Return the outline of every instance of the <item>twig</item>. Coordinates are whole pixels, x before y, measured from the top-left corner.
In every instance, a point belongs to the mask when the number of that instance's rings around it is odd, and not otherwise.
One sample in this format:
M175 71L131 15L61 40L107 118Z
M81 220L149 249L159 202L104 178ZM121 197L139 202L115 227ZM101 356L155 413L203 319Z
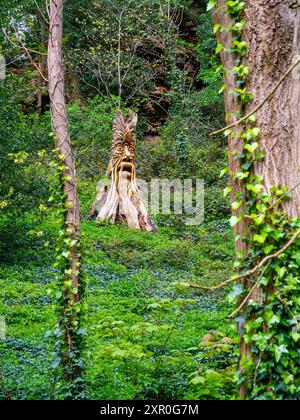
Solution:
M119 109L121 104L122 90L122 83L121 64L121 36L122 26L122 22L123 10L120 14L118 24L118 49L117 60L118 74L118 78L119 98Z
M294 187L289 190L281 197L272 204L268 209L269 210L273 209L276 205L280 203L284 198L290 194L296 189L300 186L300 182L298 183L294 186Z
M19 57L8 63L6 63L2 66L0 66L0 69L10 66L12 64L13 64L18 61L24 57L25 57L26 54L24 53L23 55Z
M14 46L19 49L22 49L27 52L27 51L44 56L48 56L48 53L43 53L40 51L34 50L30 48L26 47L22 44L23 45L19 45L16 43L9 37L4 28L2 28L2 30L7 40Z
M25 47L23 47L26 52L31 63L36 69L40 75L42 79L46 82L48 82L48 80L44 75L41 70L39 66L32 57L27 48L27 47L23 46Z
M231 313L228 317L231 318L235 316L236 314L240 312L240 311L248 301L251 297L254 292L259 285L262 278L268 269L271 263L271 260L266 267L264 269L259 278L246 297L235 311Z
M256 266L252 269L240 275L237 275L215 286L205 286L193 284L185 283L180 283L190 288L200 289L212 291L223 287L230 283L234 282L239 280L253 275L268 262L273 260L273 259L277 258L289 248L293 244L300 234L300 229L298 229L290 240L288 241L286 245L275 253L266 257Z
M11 44L15 46L17 48L19 48L25 51L29 59L31 64L33 65L40 75L45 82L48 82L48 80L43 74L40 68L31 55L30 52L38 54L45 56L47 56L47 54L36 51L26 47L20 40L21 45L16 44L7 34L4 28L2 28L3 31L5 36Z
M296 67L300 64L300 59L299 59L294 63L292 64L286 72L276 84L274 87L262 102L257 106L250 112L248 114L237 121L225 127L220 130L215 131L210 134L210 136L214 136L222 133L231 128L236 127L246 120L248 119L265 105L278 89L285 80L295 68Z
M49 20L44 16L44 14L40 8L36 0L34 0L34 2L36 6L37 9L44 20L47 24L49 24ZM47 5L46 6L47 8Z

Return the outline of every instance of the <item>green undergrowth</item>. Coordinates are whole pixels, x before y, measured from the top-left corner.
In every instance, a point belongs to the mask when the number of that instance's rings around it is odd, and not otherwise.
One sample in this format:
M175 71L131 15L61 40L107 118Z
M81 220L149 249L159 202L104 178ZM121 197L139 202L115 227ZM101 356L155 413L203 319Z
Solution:
M235 361L234 346L230 338L235 335L226 317L232 308L225 298L229 290L208 293L179 287L177 283L189 282L214 285L232 274L233 260L232 237L228 223L220 221L211 222L198 228L177 230L163 226L154 234L133 231L119 226L96 226L93 221L83 222L84 278L87 283L87 301L88 307L83 326L86 333L86 344L84 354L86 370L85 379L85 395L93 399L186 399L229 398L233 391L232 365ZM0 219L0 313L6 324L6 338L0 340L1 357L0 368L0 399L36 399L65 398L58 387L53 335L57 322L52 295L48 293L57 271L53 268L56 227L49 222L35 234L27 234L33 229L30 216L21 223Z

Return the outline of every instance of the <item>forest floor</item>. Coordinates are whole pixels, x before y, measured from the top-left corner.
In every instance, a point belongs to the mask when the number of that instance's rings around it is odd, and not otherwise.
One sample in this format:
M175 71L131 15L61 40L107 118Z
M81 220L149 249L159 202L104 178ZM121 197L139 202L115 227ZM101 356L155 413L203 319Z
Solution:
M227 317L232 305L225 299L230 289L210 293L177 287L176 283L185 282L215 284L231 275L233 270L233 243L231 230L227 221L214 221L193 229L177 229L170 227L162 227L154 234L133 231L119 226L96 226L93 221L85 221L82 226L84 235L84 277L87 283L86 299L88 307L84 321L86 333L86 349L84 354L88 397L92 399L224 399L232 394L233 383L231 366L235 363L234 346L231 340L235 333ZM58 398L55 376L57 364L53 354L53 332L57 323L53 300L48 291L55 278L53 236L56 228L49 223L44 226L42 235L29 235L31 221L16 222L8 227L8 220L0 219L0 314L6 325L6 338L0 341L1 358L0 371L0 399L52 399L55 391ZM50 246L45 247L45 241L49 235Z

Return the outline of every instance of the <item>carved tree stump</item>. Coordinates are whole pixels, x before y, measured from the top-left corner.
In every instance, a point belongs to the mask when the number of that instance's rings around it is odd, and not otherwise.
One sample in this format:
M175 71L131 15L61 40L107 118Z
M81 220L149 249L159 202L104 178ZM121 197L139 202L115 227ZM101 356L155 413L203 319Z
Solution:
M103 187L99 190L95 201L91 209L91 216L96 218L96 222L103 222L108 221L114 224L118 222L127 223L130 228L132 228L150 232L155 230L155 224L150 218L141 197L136 181L136 172L135 168L136 156L135 152L136 136L137 115L131 110L128 116L124 116L119 109L113 122L113 138L111 156L106 175L111 177L111 185L109 190Z

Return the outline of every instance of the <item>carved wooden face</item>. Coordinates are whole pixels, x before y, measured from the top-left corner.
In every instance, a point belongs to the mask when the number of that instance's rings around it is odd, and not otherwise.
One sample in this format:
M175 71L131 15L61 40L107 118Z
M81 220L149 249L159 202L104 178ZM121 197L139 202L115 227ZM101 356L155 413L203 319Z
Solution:
M108 174L113 173L117 179L118 178L117 174L121 172L129 177L134 175L135 167L135 152L136 134L137 116L132 110L128 116L124 117L120 110L119 110L113 123L113 142L110 162L108 169Z

